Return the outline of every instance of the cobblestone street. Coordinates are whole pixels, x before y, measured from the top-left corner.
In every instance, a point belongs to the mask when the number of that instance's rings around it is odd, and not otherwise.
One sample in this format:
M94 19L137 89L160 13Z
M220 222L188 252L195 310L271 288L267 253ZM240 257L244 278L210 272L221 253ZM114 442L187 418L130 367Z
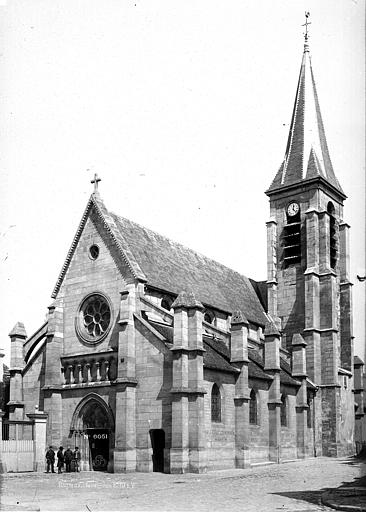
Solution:
M202 475L168 475L157 473L136 473L125 475L90 472L66 474L39 474L29 473L1 475L1 510L38 510L87 511L91 512L106 510L177 510L264 511L311 511L332 510L322 505L320 499L326 488L336 488L346 482L351 482L366 473L366 465L349 459L333 459L319 458L276 465L258 466L251 469L218 471Z

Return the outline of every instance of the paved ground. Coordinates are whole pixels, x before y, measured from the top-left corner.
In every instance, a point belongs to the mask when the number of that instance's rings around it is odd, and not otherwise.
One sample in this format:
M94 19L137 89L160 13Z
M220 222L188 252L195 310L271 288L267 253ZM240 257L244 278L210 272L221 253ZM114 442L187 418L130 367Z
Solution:
M92 512L99 511L156 510L181 511L185 510L200 511L255 511L268 512L279 511L314 512L332 510L321 503L321 497L326 489L336 489L345 484L357 483L362 475L366 475L366 464L348 459L333 459L319 458L286 463L281 465L259 466L245 470L232 470L212 472L204 475L173 475L136 473L125 475L90 472L66 474L38 474L30 473L1 475L1 510L81 511Z

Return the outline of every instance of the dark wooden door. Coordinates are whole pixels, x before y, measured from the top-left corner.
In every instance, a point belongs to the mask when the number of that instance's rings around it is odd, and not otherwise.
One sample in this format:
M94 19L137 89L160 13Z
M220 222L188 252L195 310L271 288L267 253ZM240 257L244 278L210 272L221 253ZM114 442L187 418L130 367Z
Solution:
M160 429L150 430L151 446L152 444L153 454L152 458L153 460L153 472L164 472L164 458L165 438L165 434L164 430Z

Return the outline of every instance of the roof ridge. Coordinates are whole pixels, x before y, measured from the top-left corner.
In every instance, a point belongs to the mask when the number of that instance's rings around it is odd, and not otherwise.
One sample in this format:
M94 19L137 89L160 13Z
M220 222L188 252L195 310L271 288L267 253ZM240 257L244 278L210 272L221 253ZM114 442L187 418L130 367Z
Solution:
M139 223L127 218L128 217L123 217L111 211L110 213L117 217L117 218L135 225L141 228L146 231L158 236L164 239L172 244L189 251L190 252L195 254L201 258L210 262L213 262L220 266L233 272L244 278L248 279L250 282L250 278L244 274L242 274L238 271L214 259L207 256L200 252L172 239L165 235L163 235L158 232ZM265 280L262 281L265 282Z
M228 354L225 354L220 348L220 347L215 346L215 344L212 339L209 338L204 335L204 332L202 338L204 338L203 341L209 345L214 351L220 355L226 360L229 362L230 362L230 353L229 349L225 346L228 352ZM220 341L221 343L225 343L221 340Z
M98 193L98 196L93 195L93 202L99 215L107 230L116 244L125 262L131 271L134 277L146 281L146 278L137 262L135 257L132 252L127 242L121 233L117 230L117 235L114 231L114 227L107 223L106 214L110 217L112 212L109 211L104 204ZM132 263L130 259L126 253L126 248L132 257L133 261ZM118 239L118 238L122 238L123 246ZM105 209L106 213L102 212L101 208ZM96 200L96 198L101 203L100 205ZM115 220L112 218L113 224Z
M293 115L291 121L289 138L289 142L287 146L284 161L284 167L282 173L281 180L281 184L283 184L287 173L287 169L289 160L291 153L292 148L296 122L298 111L298 107L300 95L300 88L301 80L303 80L304 71L305 67L305 53L304 51L300 72L295 99L295 104L293 110Z

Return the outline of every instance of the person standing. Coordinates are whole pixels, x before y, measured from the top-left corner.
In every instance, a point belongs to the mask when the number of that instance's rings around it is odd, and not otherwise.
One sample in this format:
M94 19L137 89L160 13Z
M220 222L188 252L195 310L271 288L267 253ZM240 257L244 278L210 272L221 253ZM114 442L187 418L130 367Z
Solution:
M73 453L75 464L75 471L78 472L79 472L80 462L81 458L81 454L78 447L75 447L74 453Z
M68 447L67 449L64 453L64 459L66 468L66 472L71 472L71 462L73 459L73 453L69 446Z
M58 473L62 473L62 469L64 465L64 457L63 448L64 447L60 446L57 452L57 459L58 459L57 463Z
M49 448L46 453L47 471L48 474L50 469L51 469L52 473L56 472L54 471L55 453L51 445Z

